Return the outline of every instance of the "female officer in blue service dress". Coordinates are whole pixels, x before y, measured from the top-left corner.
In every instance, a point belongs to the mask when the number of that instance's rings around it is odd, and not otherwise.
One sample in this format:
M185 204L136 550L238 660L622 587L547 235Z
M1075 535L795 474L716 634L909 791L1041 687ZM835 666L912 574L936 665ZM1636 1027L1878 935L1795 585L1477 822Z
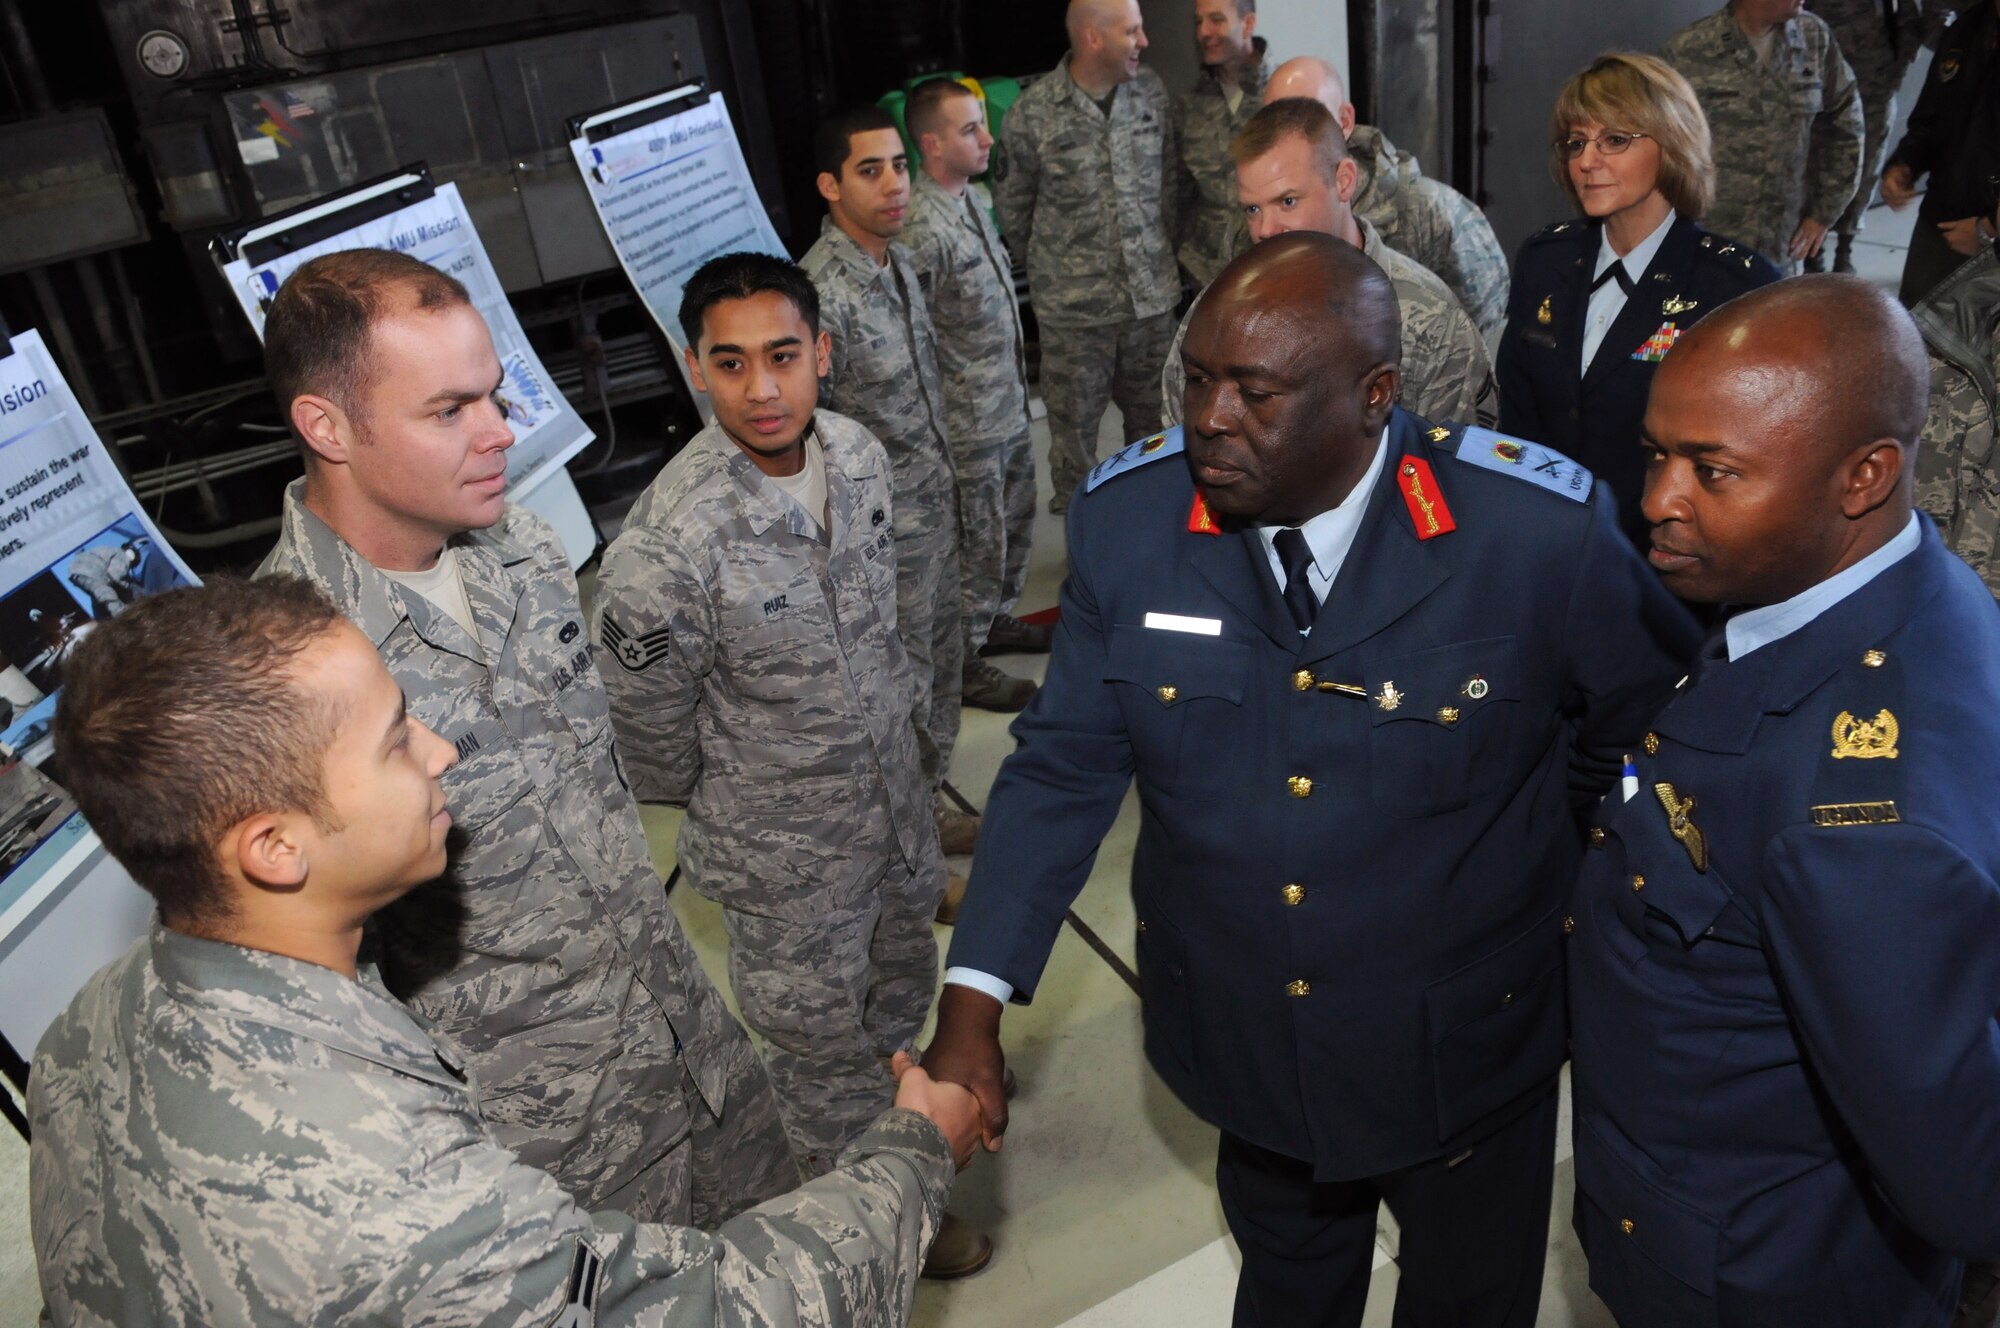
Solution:
M1584 217L1547 226L1525 242L1516 260L1507 323L1498 352L1501 431L1556 448L1583 464L1616 495L1621 529L1643 550L1647 527L1638 510L1643 482L1640 425L1654 368L1682 331L1728 298L1778 279L1780 273L1764 258L1695 224L1713 194L1713 166L1708 125L1690 84L1665 62L1643 54L1613 53L1601 57L1561 89L1552 120L1555 177Z

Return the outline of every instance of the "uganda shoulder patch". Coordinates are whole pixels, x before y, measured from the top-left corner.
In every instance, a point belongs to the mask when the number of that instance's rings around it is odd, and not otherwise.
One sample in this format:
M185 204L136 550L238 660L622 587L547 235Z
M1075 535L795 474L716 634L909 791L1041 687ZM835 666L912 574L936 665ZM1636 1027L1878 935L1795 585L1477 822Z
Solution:
M1183 426L1176 425L1168 430L1133 442L1092 468L1086 480L1085 492L1092 492L1110 478L1148 463L1179 454L1184 450Z
M1481 427L1466 427L1456 455L1460 461L1525 480L1578 502L1588 501L1595 478L1588 469L1561 453L1537 443L1511 438Z
M642 672L666 656L670 646L670 629L662 628L635 636L623 629L608 614L603 618L602 633L603 643L620 665L629 672Z

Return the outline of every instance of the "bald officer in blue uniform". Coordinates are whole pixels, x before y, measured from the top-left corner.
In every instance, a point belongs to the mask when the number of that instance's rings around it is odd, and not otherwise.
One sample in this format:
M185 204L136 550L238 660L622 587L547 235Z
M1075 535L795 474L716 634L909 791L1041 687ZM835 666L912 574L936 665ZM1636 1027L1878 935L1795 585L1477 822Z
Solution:
M1591 1284L1627 1328L1920 1328L1950 1321L1965 1257L2000 1254L2000 817L2000 613L1979 580L1911 507L1911 454L1926 414L1927 358L1915 325L1887 293L1856 277L1791 280L1724 305L1684 338L1657 375L1647 413L1652 561L1670 588L1690 601L1736 605L1690 681L1643 739L1634 796L1606 800L1578 888L1570 949L1578 1232L1591 1262Z
M1386 276L1359 251L1321 234L1269 239L1232 263L1204 297L1186 339L1187 431L1138 444L1098 468L1069 515L1070 570L1047 685L1013 728L1018 742L991 795L926 1069L974 1088L995 1134L1006 1127L998 1026L1005 999L1031 1000L1061 920L1135 776L1144 814L1133 869L1147 1057L1184 1103L1222 1129L1217 1184L1244 1259L1235 1323L1273 1328L1359 1324L1367 1293L1378 1201L1386 1199L1404 1231L1397 1324L1528 1328L1535 1318L1547 1230L1558 1069L1565 1056L1561 925L1588 815L1692 653L1694 630L1621 534L1587 473L1559 456L1479 430L1436 429L1396 409L1396 307Z

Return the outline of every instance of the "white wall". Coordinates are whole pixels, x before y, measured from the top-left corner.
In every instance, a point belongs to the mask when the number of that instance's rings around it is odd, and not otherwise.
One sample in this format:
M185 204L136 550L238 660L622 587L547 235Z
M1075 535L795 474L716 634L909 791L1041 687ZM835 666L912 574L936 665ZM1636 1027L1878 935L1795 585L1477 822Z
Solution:
M1330 60L1351 83L1351 72L1348 61L1347 5L1343 0L1257 0L1257 32L1266 39L1273 63L1296 56L1309 55Z

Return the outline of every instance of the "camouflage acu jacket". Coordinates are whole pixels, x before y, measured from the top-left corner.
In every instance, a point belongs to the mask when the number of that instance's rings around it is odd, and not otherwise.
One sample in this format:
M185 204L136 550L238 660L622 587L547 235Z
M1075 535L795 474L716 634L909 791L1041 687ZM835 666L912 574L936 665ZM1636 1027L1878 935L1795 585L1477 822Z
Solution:
M891 241L886 264L879 264L828 218L823 218L820 238L800 261L819 293L822 328L831 333L831 371L821 384L820 404L855 419L889 451L900 518L908 529L934 527L939 512L955 509L955 481L946 439L945 404L934 326L922 295L920 276L903 245Z
M1234 165L1228 144L1260 108L1263 89L1271 72L1263 38L1253 38L1255 57L1236 78L1240 99L1232 111L1219 67L1204 66L1193 89L1173 100L1173 128L1177 153L1173 175L1179 263L1199 286L1206 287L1233 257L1232 238L1241 216Z
M825 460L831 530L826 541L798 504L763 475L717 425L703 430L665 468L639 500L604 557L594 627L617 667L607 669L613 715L639 797L686 806L679 861L698 891L733 908L802 923L858 901L900 857L916 874L944 874L911 717L910 667L896 633L895 558L887 458L881 445L855 422L823 409L814 422ZM649 642L639 651L621 651L618 642Z
M960 448L976 441L1014 439L1030 429L1024 334L1009 258L987 213L974 196L954 197L921 170L914 175L908 219L901 240L911 257L935 333L946 413L947 437Z
M1916 458L1915 485L1917 503L1934 518L1948 547L1974 568L2000 598L2000 560L1995 557L1996 538L2000 536L2000 454L1995 447L2000 432L2000 299L2000 262L1989 249L1961 266L1912 312L1931 352L1931 404Z
M1398 400L1404 409L1431 421L1491 425L1497 420L1497 398L1490 356L1478 329L1439 278L1387 244L1372 224L1357 216L1365 254L1388 274L1399 309L1402 383ZM1183 421L1185 374L1181 361L1181 346L1199 300L1199 296L1179 325L1162 371L1162 412L1169 425Z
M480 1083L457 1048L434 1037L364 964L356 980L307 962L180 935L159 926L89 982L42 1039L30 1085L32 1228L48 1315L61 1328L295 1324L338 1328L476 1324L499 1328L601 1324L750 1328L807 1323L852 1328L906 1322L922 1255L935 1229L953 1173L943 1137L924 1117L888 1112L843 1157L844 1168L707 1232L582 1211L553 1179L504 1148L482 1117Z
M1786 248L1801 219L1810 218L1830 226L1844 212L1860 181L1864 123L1857 82L1824 20L1806 12L1781 24L1768 67L1726 8L1681 29L1661 50L1661 56L1686 77L1695 90L1712 130L1716 171L1715 199L1699 221L1714 234L1750 246L1784 271L1794 270Z
M1898 91L1924 40L1926 22L1922 0L1897 0L1892 13L1885 18L1883 0L1808 0L1808 8L1829 25L1865 96L1886 97Z
M669 908L617 761L608 707L571 573L554 533L535 515L510 506L498 525L453 539L479 637L475 642L443 610L384 576L303 505L301 480L287 492L280 540L260 570L301 574L321 586L378 650L416 717L456 746L460 760L442 779L455 824L448 877L381 914L389 983L466 1052L485 1086L484 1111L502 1144L551 1174L585 1206L594 1206L674 1145L690 1129L682 1089L684 1067L711 1108L721 1112L725 1072L719 1038L730 1017Z
M994 200L1002 234L1025 257L1031 298L1038 320L1066 326L1104 326L1167 313L1179 303L1181 286L1171 238L1177 224L1168 173L1176 156L1169 97L1157 73L1142 66L1136 80L1117 86L1109 116L1072 80L1066 53L1055 69L1030 84L1006 115L993 157Z
M1424 175L1417 158L1394 147L1376 127L1357 125L1347 144L1359 170L1352 210L1380 230L1384 243L1428 269L1445 283L1485 336L1496 339L1505 322L1509 283L1508 261L1487 218L1478 206L1452 187Z

